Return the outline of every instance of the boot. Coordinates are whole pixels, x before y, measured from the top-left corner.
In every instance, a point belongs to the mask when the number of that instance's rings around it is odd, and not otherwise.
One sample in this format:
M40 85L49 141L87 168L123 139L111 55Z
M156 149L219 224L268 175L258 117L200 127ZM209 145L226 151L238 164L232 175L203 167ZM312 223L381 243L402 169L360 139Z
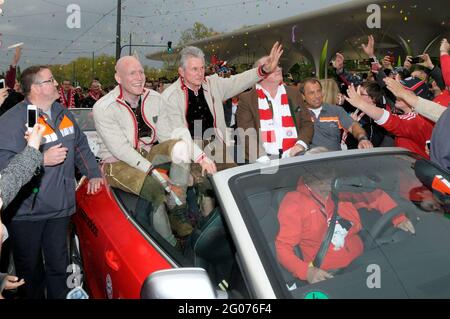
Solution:
M185 215L187 206L185 204L181 206L177 206L168 209L168 215L171 227L174 232L180 237L185 237L189 235L193 232L194 228L192 226L189 222Z

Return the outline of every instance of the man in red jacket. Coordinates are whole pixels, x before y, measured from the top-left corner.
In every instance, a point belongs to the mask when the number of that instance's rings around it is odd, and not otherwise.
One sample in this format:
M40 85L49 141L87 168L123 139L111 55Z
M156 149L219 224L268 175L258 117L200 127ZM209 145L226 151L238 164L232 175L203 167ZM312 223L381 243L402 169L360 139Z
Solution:
M319 269L313 263L328 229L328 225L332 217L334 205L330 195L332 173L323 178L317 178L315 172L314 176L306 176L298 181L297 190L289 193L285 196L279 207L278 217L280 228L275 243L278 261L295 276L310 283L314 283L334 277L327 270L342 268L347 266L357 257L362 254L364 246L358 234L362 227L361 221L357 209L364 207L377 210L384 214L398 205L387 193L380 189L365 193L339 193L338 211L338 217L331 242L325 254ZM415 234L415 230L410 220L403 215L393 218L392 222L396 227ZM301 260L294 252L295 246L299 246L303 257Z

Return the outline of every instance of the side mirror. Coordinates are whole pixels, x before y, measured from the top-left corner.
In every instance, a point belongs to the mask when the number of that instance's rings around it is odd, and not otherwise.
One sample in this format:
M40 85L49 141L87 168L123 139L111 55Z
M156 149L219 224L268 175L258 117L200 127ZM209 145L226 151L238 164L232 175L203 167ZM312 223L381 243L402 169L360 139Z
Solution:
M450 175L447 171L443 170L437 165L431 162L424 160L417 160L414 167L416 177L421 181L423 185L427 188L433 193L434 197L441 205L445 213L450 214Z
M158 271L157 271L148 276L142 286L140 295L142 299L214 299L227 297L222 295L223 292L217 292L211 282L206 271L201 268L176 268Z

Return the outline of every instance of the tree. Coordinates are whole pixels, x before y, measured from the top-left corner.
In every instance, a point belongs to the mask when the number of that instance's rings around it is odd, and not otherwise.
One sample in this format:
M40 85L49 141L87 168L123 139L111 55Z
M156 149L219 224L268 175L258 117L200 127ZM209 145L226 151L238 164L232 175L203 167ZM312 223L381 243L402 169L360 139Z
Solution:
M89 87L93 79L98 79L102 85L103 88L111 88L117 85L114 77L115 71L115 58L107 55L101 55L92 60L92 58L84 57L80 57L65 65L51 65L50 68L56 80L60 83L64 80L69 80L76 85L86 88ZM151 68L144 66L147 81L153 81L161 78L165 78L169 80L175 80L178 74L176 66L170 66L166 62L162 69ZM94 70L92 70L93 63L94 61Z
M211 28L209 28L203 24L199 22L195 22L192 28L187 29L181 33L180 42L179 40L178 46L182 46L192 42L206 38L212 36L220 34L219 32L215 31Z
M175 67L171 67L164 63L164 65L162 69L150 68L146 66L144 68L147 81L153 81L158 80L162 78L164 78L171 82L175 81L178 75L177 68Z
M80 57L73 61L65 65L51 65L50 68L55 78L60 82L65 79L69 80L83 87L89 87L93 79L98 78L103 87L110 87L115 85L114 73L115 59L114 57L106 55L101 55L92 60L92 58Z
M297 63L292 66L289 70L288 73L290 73L293 79L293 81L301 81L306 78L313 76L314 69L314 65L310 63L308 62L310 61L304 61L301 63Z

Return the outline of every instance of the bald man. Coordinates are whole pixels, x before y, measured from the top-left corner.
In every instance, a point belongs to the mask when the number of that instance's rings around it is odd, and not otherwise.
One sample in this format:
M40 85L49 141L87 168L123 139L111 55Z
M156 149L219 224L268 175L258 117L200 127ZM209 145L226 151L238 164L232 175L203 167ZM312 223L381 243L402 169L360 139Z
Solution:
M160 94L155 91L144 88L145 82L144 70L140 62L133 56L125 56L118 60L115 69L115 78L118 84L114 89L95 103L93 111L97 133L103 142L99 152L99 156L104 164L103 169L109 185L140 196L151 202L160 219L141 222L155 228L174 246L176 242L169 228L164 226L165 207L163 203L167 203L170 226L178 237L186 237L194 230L185 215L186 207L186 192L190 170L189 148L184 139L190 138L189 130L185 129L176 130L172 132L172 138L163 142L159 138L157 128L158 116L166 104ZM170 162L170 187L178 195L182 205L177 205L175 197L166 195L163 187L153 176L152 172L156 166Z

